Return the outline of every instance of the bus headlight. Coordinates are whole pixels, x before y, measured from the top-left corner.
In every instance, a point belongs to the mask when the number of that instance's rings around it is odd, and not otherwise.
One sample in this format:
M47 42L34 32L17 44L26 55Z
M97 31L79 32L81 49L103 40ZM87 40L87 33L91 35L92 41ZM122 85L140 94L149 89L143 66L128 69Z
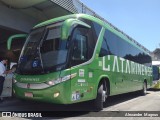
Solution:
M54 85L54 82L52 81L48 81L47 84L52 85Z
M54 85L58 84L65 81L69 80L75 77L76 77L77 73L75 73L70 75L69 75L59 78L55 80L53 80L46 82L47 84L51 86Z
M57 84L61 82L61 78L58 79L49 81L46 83L51 86Z

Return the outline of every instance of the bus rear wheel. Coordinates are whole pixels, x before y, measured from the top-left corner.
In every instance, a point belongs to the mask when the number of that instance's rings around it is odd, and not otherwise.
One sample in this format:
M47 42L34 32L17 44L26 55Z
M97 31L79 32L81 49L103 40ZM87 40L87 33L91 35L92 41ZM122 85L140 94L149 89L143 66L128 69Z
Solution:
M141 95L145 96L147 93L147 83L145 81L143 84L143 87L141 91Z
M97 92L97 96L95 100L93 101L94 105L94 108L97 110L95 111L99 111L103 109L103 104L106 100L107 96L107 86L105 84L101 83L98 88Z

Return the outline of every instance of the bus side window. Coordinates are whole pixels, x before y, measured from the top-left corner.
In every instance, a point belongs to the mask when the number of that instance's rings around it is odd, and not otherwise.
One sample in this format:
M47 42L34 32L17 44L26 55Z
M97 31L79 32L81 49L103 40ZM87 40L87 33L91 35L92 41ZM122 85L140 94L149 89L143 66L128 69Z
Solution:
M72 60L86 60L87 58L87 37L80 34L77 34L74 40L74 41L73 45L74 43L73 50L74 52L73 53Z
M70 64L71 62L70 66L73 66L81 64L87 61L88 59L89 49L88 45L89 47L88 43L89 39L88 38L88 31L90 30L82 27L78 27L76 28L75 28L73 32L71 42L72 40L72 47L71 45L72 49L70 59L71 59Z
M111 53L109 47L105 38L104 36L102 43L100 52L99 57L103 57L104 56L112 54Z

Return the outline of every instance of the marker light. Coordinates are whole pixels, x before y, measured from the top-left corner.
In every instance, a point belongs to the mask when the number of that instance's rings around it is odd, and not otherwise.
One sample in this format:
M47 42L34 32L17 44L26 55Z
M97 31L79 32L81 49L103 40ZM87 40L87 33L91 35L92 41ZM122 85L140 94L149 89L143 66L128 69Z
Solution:
M59 92L55 92L57 93L54 93L54 98L58 97L60 93Z

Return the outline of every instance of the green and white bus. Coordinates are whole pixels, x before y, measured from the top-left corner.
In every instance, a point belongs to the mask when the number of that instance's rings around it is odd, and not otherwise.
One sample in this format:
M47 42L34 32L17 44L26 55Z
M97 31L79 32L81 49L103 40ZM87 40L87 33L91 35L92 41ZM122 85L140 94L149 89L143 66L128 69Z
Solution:
M147 52L133 42L126 36L122 33L116 30L115 28L101 20L92 16L84 14L73 14L52 19L41 23L35 26L28 35L20 56L16 73L13 78L14 84L14 92L16 96L23 99L27 99L60 104L70 104L92 100L94 106L98 109L103 109L103 104L108 96L131 92L140 90L144 94L146 94L146 90L152 85L152 77L151 58Z

